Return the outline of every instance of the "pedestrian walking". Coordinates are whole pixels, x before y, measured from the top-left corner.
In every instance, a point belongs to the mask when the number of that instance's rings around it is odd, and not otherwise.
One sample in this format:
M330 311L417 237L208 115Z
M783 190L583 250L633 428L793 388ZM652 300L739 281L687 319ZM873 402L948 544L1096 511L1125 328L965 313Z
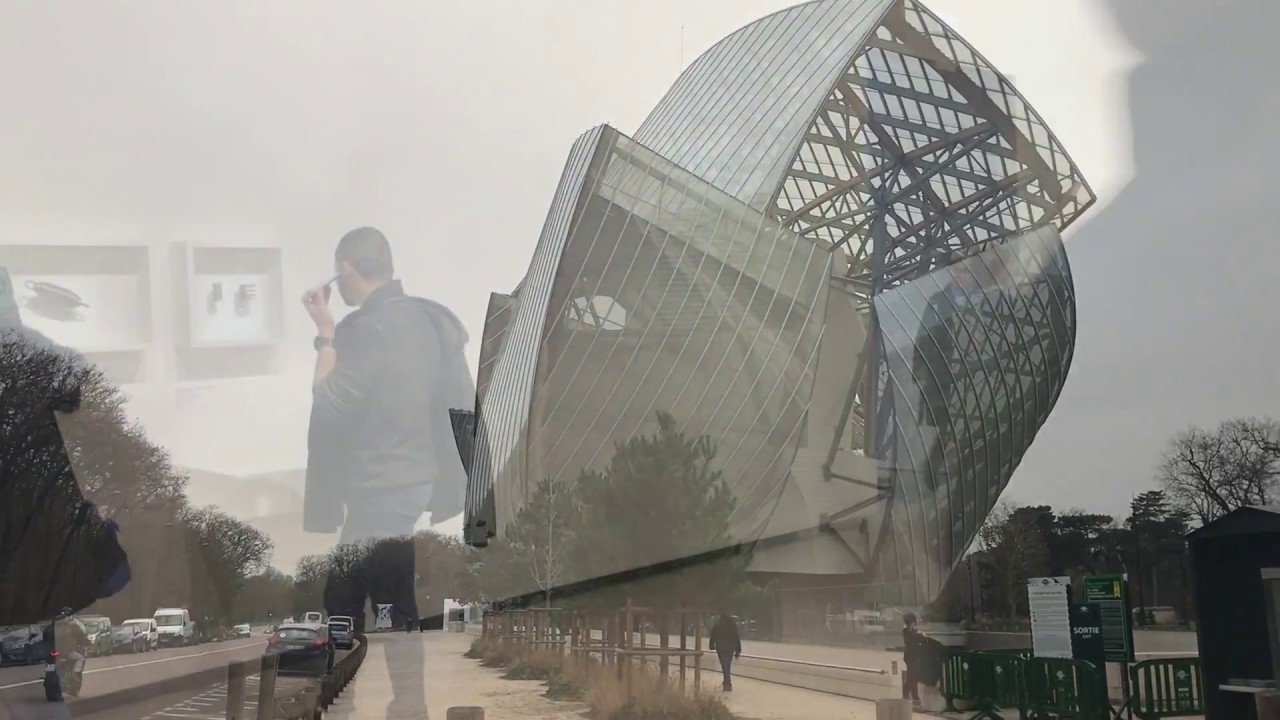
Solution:
M709 649L717 654L722 669L723 677L722 689L727 692L732 690L731 664L733 660L740 657L742 649L740 635L735 619L726 611L721 611L712 629L709 638Z

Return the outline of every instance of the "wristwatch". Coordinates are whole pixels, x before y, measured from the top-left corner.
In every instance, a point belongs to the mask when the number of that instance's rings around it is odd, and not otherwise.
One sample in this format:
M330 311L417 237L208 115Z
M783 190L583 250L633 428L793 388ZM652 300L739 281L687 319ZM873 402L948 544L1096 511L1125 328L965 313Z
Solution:
M314 347L317 352L326 347L333 347L333 338L324 336L315 336L313 343Z

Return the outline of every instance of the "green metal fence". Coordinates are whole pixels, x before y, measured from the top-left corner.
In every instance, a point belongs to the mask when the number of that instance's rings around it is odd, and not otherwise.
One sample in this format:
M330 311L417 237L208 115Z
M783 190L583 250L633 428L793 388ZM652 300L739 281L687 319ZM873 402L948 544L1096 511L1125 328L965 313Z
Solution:
M1037 719L1108 720L1111 716L1105 676L1105 668L1100 669L1085 660L1041 658L1034 658L1026 662L1027 703L1032 717Z
M974 702L978 700L977 690L972 679L970 657L970 653L962 653L949 657L943 666L942 679L940 691L946 702L944 712L959 712L955 702Z
M1205 695L1199 659L1194 657L1145 660L1137 663L1130 668L1131 694L1130 703L1133 714L1142 720L1159 720L1166 718L1201 716L1205 714Z
M1016 710L1020 719L1028 716L1025 667L1028 661L1017 655L978 652L968 655L969 680L977 707L971 720L1000 720L1005 717L1001 711Z
M1082 660L1034 658L1026 651L981 651L956 655L948 660L943 670L941 691L947 702L946 711L957 712L956 701L971 701L977 707L970 720L1007 720L1005 713L1016 711L1018 718L1025 720L1107 720L1111 715L1104 671Z

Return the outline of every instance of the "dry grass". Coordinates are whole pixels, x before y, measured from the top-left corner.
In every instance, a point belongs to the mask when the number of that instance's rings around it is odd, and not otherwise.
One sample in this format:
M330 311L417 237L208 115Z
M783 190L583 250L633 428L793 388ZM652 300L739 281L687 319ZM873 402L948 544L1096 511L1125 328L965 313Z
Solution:
M549 681L560 674L565 663L563 655L557 652L546 650L534 650L519 657L512 662L505 677L511 679Z
M613 668L593 674L584 693L584 699L598 720L734 720L734 716L718 696L700 691L684 692L673 678L664 682L657 671L649 667L634 667L631 671L631 690L628 694L625 682L619 679Z
M719 696L702 691L684 692L673 677L664 682L655 667L632 667L630 694L624 681L618 677L616 667L605 665L594 659L575 664L558 652L547 650L524 652L510 644L480 639L472 644L466 656L480 660L483 666L507 668L506 679L541 680L548 684L547 697L558 700L582 700L589 706L593 720L736 720Z
M483 659L493 646L494 642L487 638L483 637L479 637L474 640L469 648L464 655L466 658L479 660Z

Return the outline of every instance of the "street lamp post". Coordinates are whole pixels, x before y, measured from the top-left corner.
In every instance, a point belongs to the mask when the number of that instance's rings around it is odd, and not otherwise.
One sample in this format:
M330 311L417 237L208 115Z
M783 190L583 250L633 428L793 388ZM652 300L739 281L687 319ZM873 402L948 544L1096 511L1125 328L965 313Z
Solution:
M970 621L971 625L976 624L976 608L973 569L973 558L971 554L966 560L968 568L970 617Z

